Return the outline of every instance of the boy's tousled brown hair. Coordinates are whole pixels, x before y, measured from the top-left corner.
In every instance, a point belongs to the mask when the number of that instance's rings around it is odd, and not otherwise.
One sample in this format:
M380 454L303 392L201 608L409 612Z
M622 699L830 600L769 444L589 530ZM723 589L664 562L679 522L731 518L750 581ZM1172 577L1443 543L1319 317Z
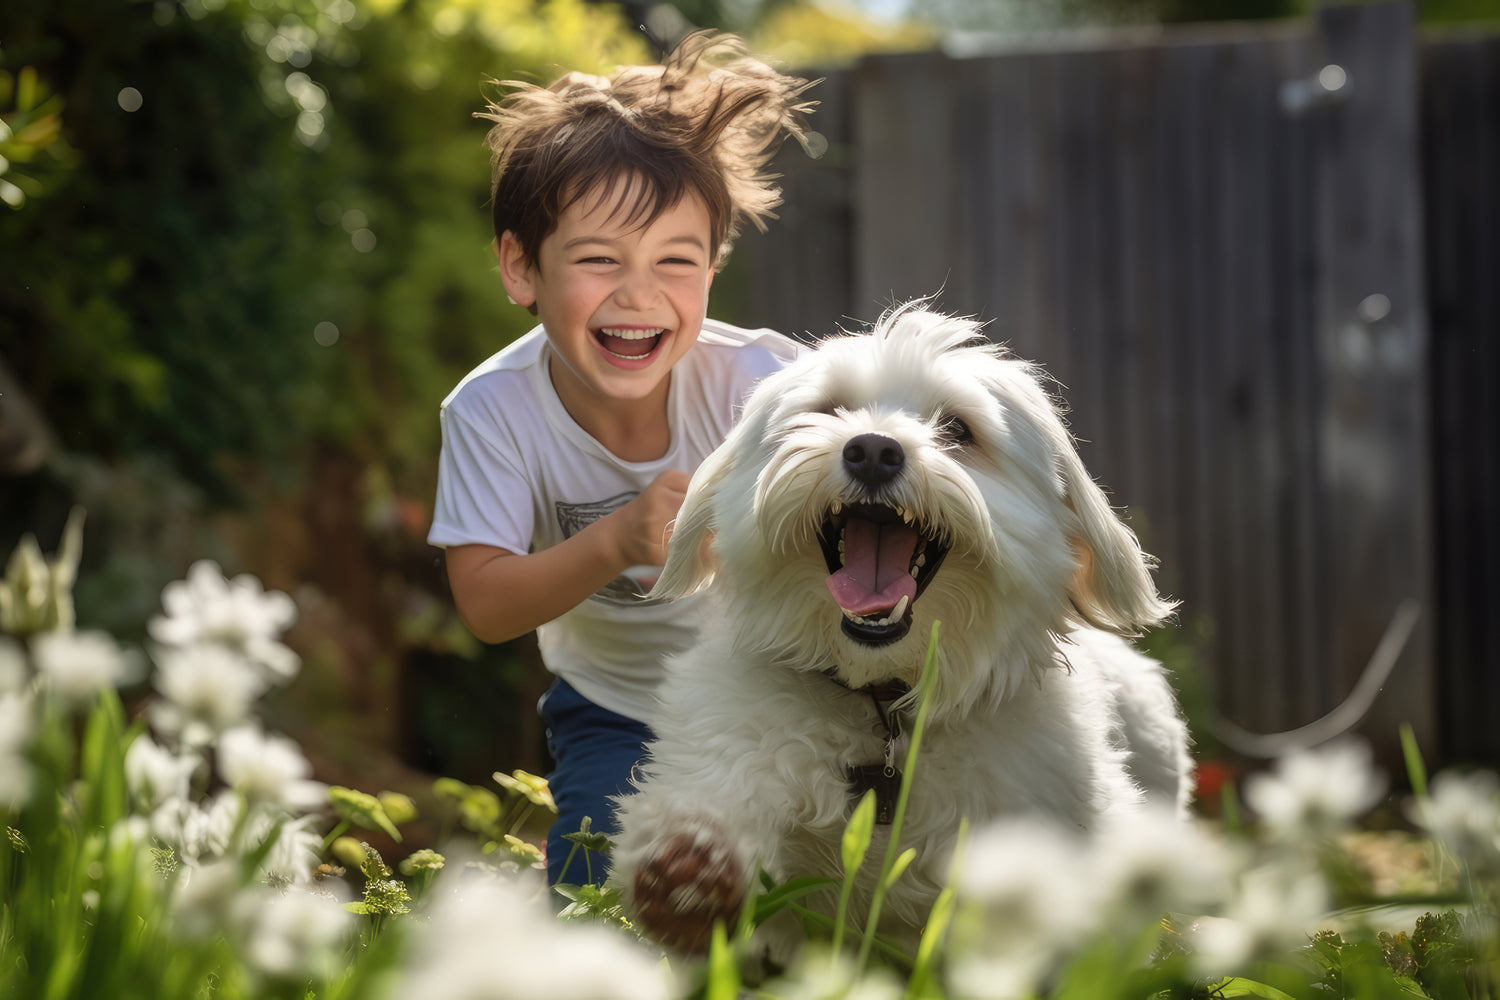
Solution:
M816 103L800 99L812 83L782 74L748 55L741 41L730 35L700 32L687 36L660 65L625 67L608 78L570 72L546 88L515 82L503 83L509 91L477 116L494 121L486 140L492 152L492 210L495 238L512 231L530 265L537 266L540 245L569 205L597 190L602 201L613 199L626 224L647 226L689 192L699 195L709 211L711 244L718 264L746 220L763 230L781 195L766 167L787 135L809 146L805 117Z

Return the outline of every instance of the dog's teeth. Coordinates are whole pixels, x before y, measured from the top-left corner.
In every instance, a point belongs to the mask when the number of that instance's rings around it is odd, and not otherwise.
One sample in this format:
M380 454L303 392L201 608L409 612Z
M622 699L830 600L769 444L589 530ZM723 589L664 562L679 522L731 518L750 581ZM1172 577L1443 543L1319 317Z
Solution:
M919 552L916 556L913 562L913 571L921 568L925 565L926 559L925 552Z
M839 500L833 500L831 507L831 511L834 516L838 515L841 513L843 506L843 502Z
M888 622L900 621L903 618L909 603L909 597L904 594L892 612Z

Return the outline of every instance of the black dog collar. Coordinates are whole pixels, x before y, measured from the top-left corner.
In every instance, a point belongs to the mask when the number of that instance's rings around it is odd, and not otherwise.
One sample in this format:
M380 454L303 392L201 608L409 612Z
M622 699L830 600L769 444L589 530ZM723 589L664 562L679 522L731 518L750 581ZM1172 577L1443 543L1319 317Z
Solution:
M893 820L903 772L896 765L895 748L902 731L902 717L904 710L892 710L891 705L910 692L910 687L897 679L853 689L831 670L826 673L833 681L847 690L869 694L881 726L885 733L883 761L876 763L848 766L846 772L853 800L856 804L868 790L874 790L876 797L876 824L889 826Z

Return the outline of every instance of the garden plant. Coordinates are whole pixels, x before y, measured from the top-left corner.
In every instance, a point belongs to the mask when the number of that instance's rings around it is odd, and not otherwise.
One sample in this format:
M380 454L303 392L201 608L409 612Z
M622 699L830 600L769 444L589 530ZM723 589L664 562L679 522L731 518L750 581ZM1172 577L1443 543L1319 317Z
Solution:
M668 959L636 935L612 892L582 885L547 890L526 821L552 807L545 781L526 772L496 773L493 788L438 778L433 797L447 813L441 838L425 847L402 843L417 808L407 796L320 784L296 742L264 728L261 700L273 686L295 683L300 658L279 639L298 612L289 597L203 560L165 589L145 650L130 649L109 633L76 627L71 596L82 532L76 515L53 557L28 537L8 560L0 591L0 963L0 998L220 998L762 998L1493 997L1500 954L1500 802L1492 773L1439 773L1429 784L1415 741L1405 732L1411 795L1392 799L1364 744L1349 741L1291 755L1245 782L1243 801L1227 786L1222 818L1185 824L1155 813L1122 818L1091 836L1021 820L964 831L916 954L903 953L877 935L879 897L866 921L848 914L849 882L810 877L763 883L735 926L717 928L706 961ZM884 887L896 883L911 858L894 847L910 782L922 780L920 702L891 837L876 837L870 799L855 808L842 844L845 873L877 865ZM1357 825L1375 807L1399 805L1414 865L1407 884L1376 883L1356 862ZM808 940L795 967L752 978L747 958L755 925L788 907L802 919ZM362 839L377 831L407 853L388 859ZM607 839L584 831L574 843L608 851Z

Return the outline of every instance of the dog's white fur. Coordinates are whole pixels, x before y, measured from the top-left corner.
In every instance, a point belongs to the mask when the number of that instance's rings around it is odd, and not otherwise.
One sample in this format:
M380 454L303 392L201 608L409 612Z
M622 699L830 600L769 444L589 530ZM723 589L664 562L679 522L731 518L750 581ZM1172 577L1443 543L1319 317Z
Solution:
M841 876L840 841L852 807L845 766L880 761L884 735L868 693L849 689L896 679L917 687L934 620L941 633L929 719L900 839L919 853L885 902L886 930L908 938L920 928L942 884L960 822L1036 813L1092 831L1111 813L1157 799L1184 814L1191 794L1186 730L1162 669L1120 637L1164 620L1173 606L1157 596L1147 557L1085 470L1037 369L987 342L973 321L937 314L918 302L889 312L869 334L833 337L757 387L735 432L694 475L655 594L677 597L711 587L719 613L695 646L669 663L648 764L620 806L613 879L633 906L634 875L682 833L729 853L747 889L760 868L779 879L806 874ZM911 631L888 645L869 646L845 635L817 534L830 508L872 499L902 508L949 539L952 548L929 586L911 605ZM847 441L870 432L896 440L906 456L898 477L876 490L848 474L842 458ZM959 445L943 436L953 416L967 423L973 442ZM869 899L867 877L855 899ZM824 675L832 667L847 688Z

